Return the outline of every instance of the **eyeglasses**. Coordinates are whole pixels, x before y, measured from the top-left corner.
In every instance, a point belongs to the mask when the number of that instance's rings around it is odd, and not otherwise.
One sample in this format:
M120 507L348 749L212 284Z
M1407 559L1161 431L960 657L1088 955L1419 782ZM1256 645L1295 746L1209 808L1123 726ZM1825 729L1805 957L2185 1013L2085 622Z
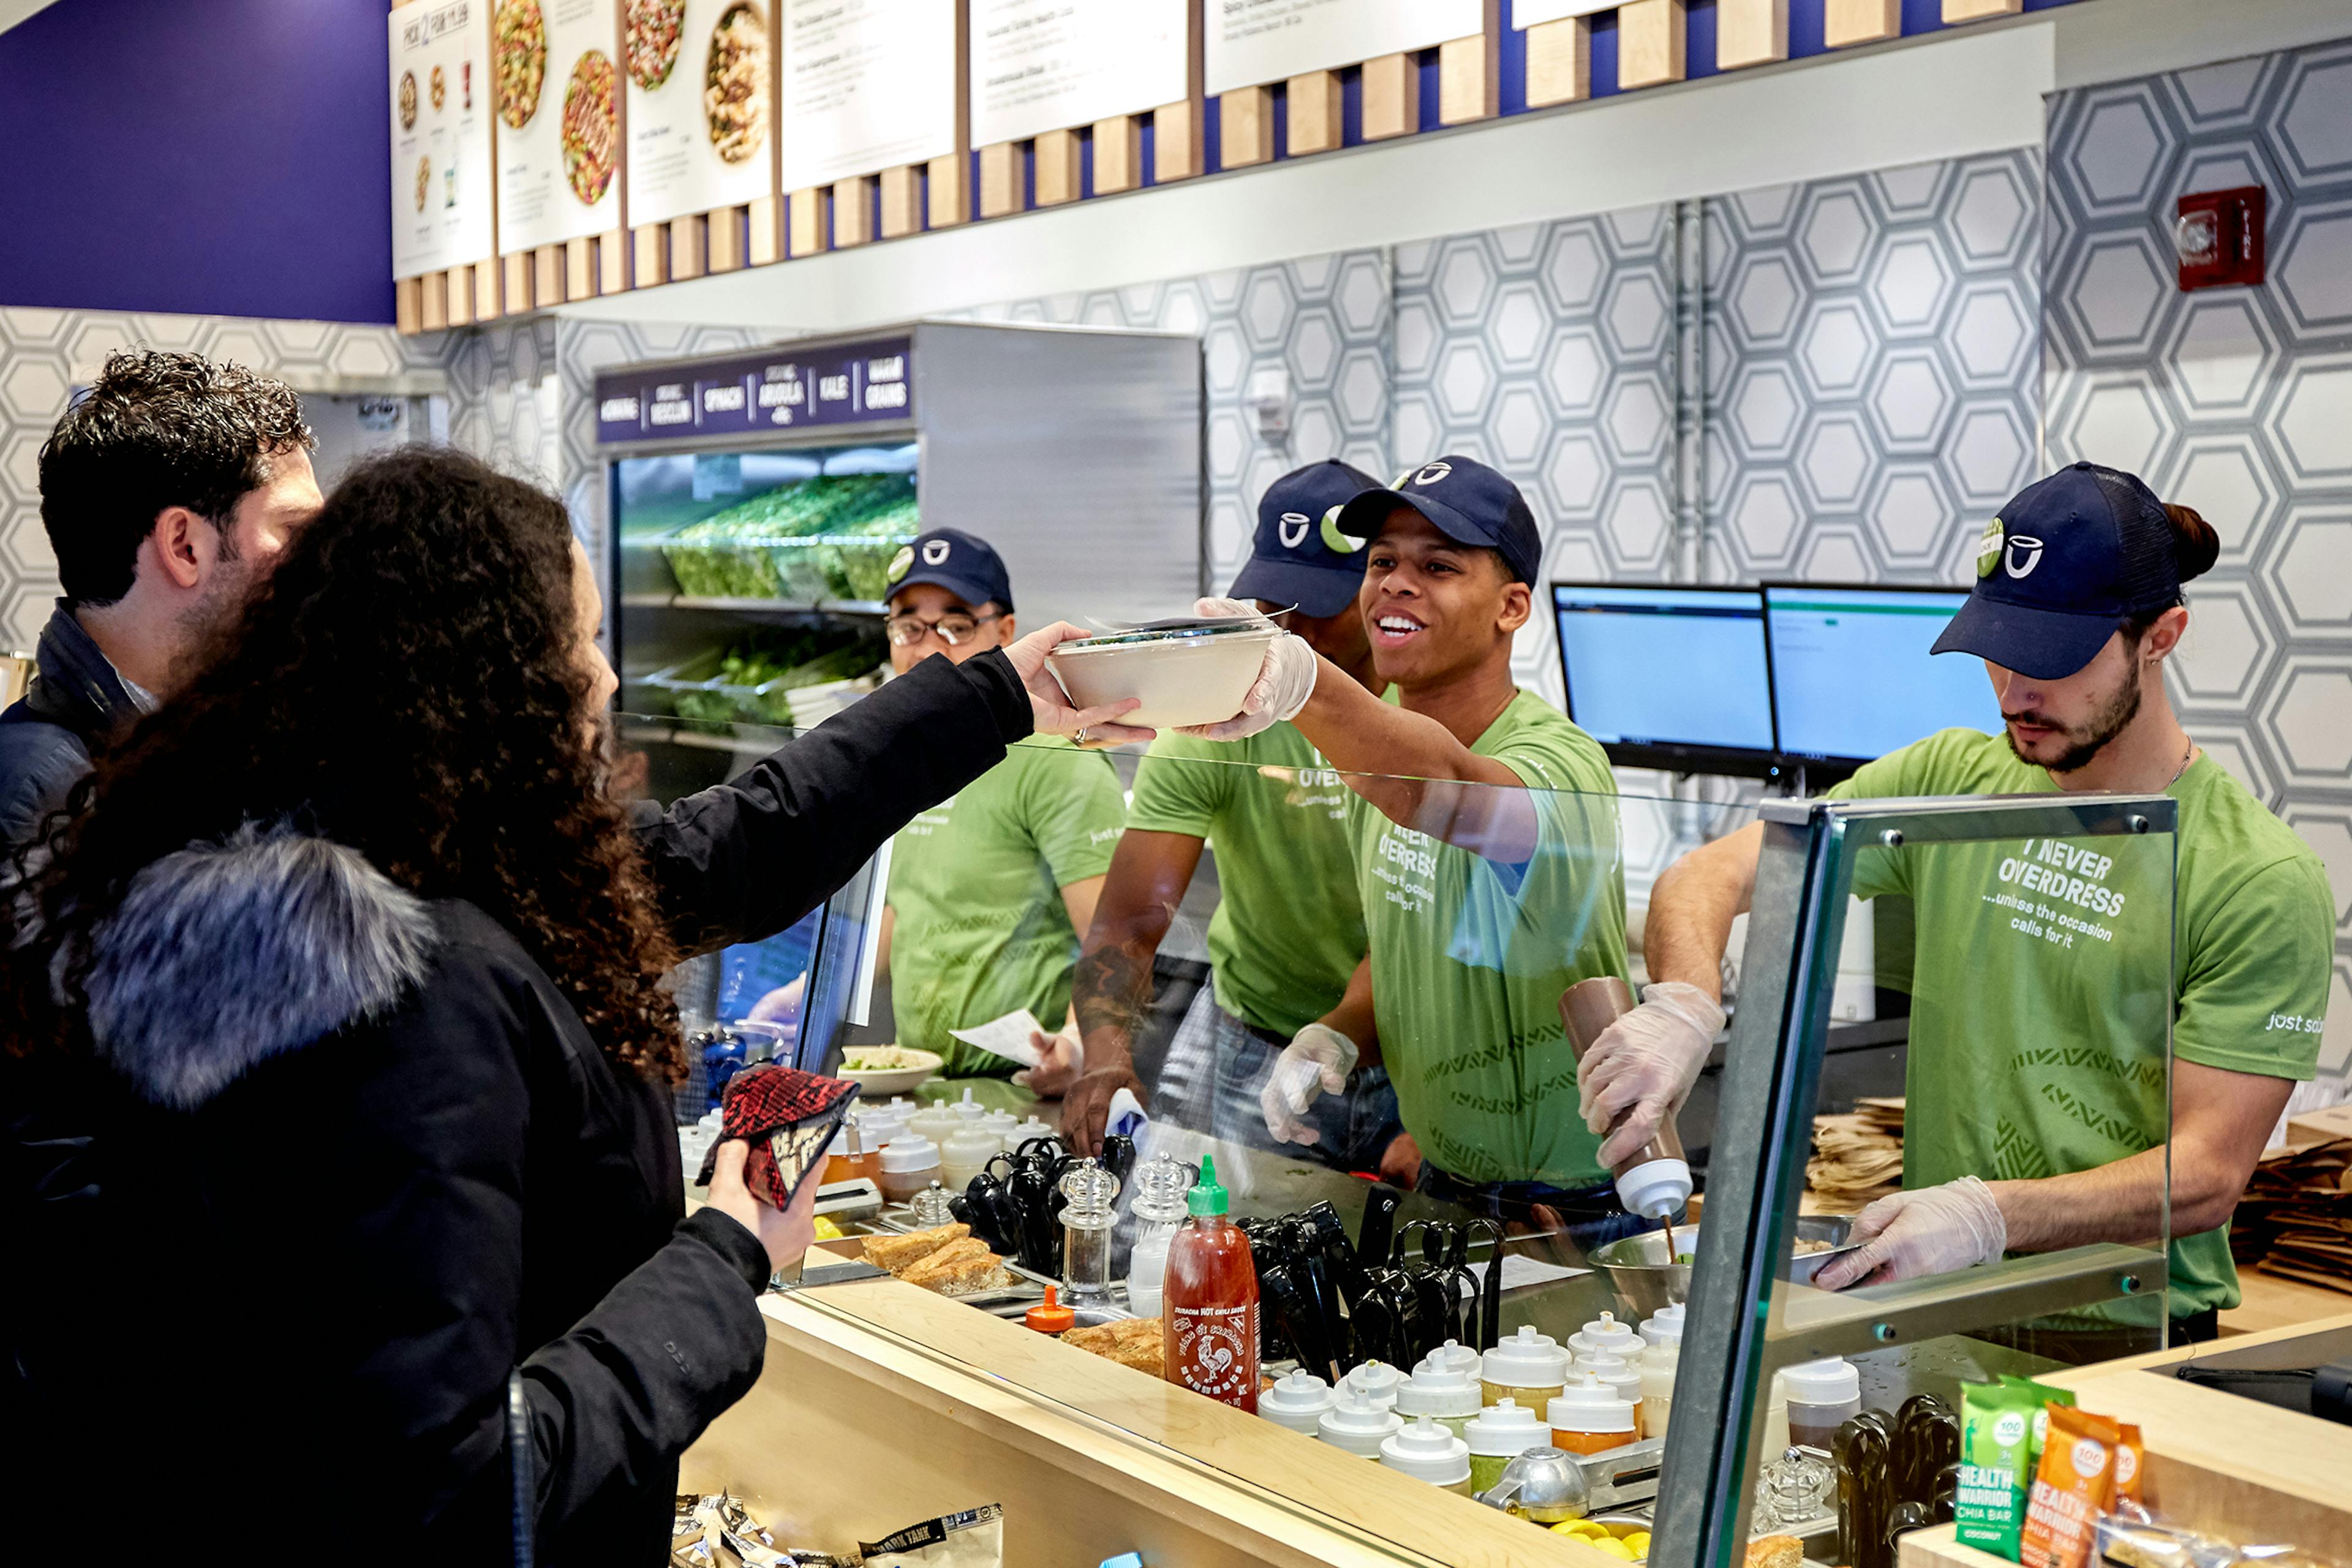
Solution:
M976 637L982 625L1000 618L999 613L982 616L946 615L932 622L912 615L893 616L885 621L885 632L890 643L899 647L912 647L934 633L950 647L958 647Z

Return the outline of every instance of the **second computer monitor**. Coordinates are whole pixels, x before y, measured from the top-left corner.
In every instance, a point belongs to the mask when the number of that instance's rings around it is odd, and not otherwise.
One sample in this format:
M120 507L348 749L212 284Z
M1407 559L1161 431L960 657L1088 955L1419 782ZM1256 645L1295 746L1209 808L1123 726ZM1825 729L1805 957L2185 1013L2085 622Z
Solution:
M1764 585L1780 751L1792 762L1843 769L1886 753L1948 727L1994 731L2000 724L1998 706L1980 659L1963 654L1931 655L1932 644L1968 597L1965 591L1769 584Z
M1754 588L1701 588L1554 583L1550 586L1569 714L1621 764L1767 775L1772 769L1774 739L1760 592Z

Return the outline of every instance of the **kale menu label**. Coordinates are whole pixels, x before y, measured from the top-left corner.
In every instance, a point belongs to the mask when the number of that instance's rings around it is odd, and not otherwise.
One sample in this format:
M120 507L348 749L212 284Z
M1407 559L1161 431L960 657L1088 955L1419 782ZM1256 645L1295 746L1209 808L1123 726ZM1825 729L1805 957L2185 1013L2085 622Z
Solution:
M429 0L399 7L389 14L393 276L403 279L478 262L494 255L491 192L493 171L490 88L488 71L489 0Z
M972 0L970 98L974 145L1022 141L1053 130L1080 126L1177 101L1186 97L1189 42L1187 0Z
M817 426L897 423L913 416L913 363L909 341L902 338L795 353L789 344L687 367L615 371L598 376L596 396L599 445L731 437Z
M1210 95L1350 64L1479 34L1485 26L1482 0L1205 0L1205 92Z

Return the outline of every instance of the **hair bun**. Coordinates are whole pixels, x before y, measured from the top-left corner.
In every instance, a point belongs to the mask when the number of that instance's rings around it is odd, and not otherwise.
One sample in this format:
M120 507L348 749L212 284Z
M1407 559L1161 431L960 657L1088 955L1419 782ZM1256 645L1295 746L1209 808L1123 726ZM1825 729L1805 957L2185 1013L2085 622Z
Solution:
M2173 503L2162 503L2172 531L2172 544L2179 577L2184 583L2206 573L2215 564L2221 546L2217 532L2194 508Z

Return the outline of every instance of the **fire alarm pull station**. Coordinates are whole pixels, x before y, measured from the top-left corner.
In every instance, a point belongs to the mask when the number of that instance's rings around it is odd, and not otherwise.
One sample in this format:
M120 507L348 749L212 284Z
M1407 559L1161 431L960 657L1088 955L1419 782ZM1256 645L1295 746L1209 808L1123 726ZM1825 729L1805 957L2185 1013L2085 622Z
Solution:
M2179 285L2183 292L2224 286L2260 285L2264 281L2264 234L2267 203L2265 187L2252 186L2180 196L2175 232L2179 263Z

